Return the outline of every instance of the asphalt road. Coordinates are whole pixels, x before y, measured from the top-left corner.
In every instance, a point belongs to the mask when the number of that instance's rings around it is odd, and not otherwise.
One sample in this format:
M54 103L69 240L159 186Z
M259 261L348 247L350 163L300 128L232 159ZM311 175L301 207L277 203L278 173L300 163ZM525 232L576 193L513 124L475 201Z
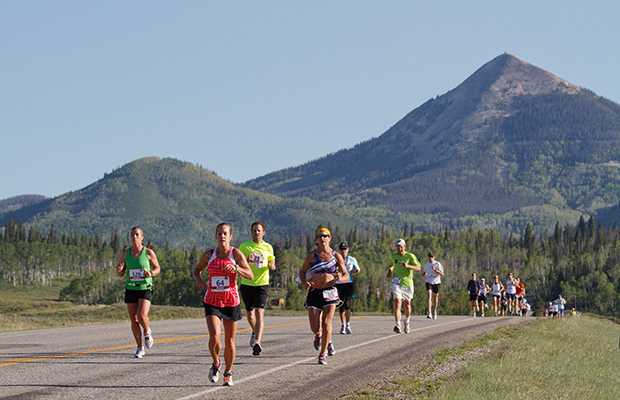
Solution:
M522 322L530 318L508 317L487 317L441 316L435 321L418 316L412 317L412 331L409 335L393 333L393 317L353 317L351 335L338 335L340 323L335 321L333 339L337 354L328 358L328 365L318 365L307 317L266 317L263 352L260 356L253 356L249 344L250 330L245 319L240 322L236 339L237 355L233 369L234 387L222 387L223 378L217 383L208 382L208 372L211 361L207 346L208 338L205 320L154 321L150 323L156 343L141 360L133 358L135 349L129 323L0 333L0 399L110 399L133 398L162 399L229 399L300 399L335 398L343 393L363 388L404 368L413 370L425 364L435 351L460 344L485 332L491 332L498 326Z

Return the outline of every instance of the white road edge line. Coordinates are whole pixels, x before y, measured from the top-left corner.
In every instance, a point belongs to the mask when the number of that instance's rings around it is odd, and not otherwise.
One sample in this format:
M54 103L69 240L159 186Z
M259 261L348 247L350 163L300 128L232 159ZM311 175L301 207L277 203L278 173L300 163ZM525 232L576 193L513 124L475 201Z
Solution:
M293 366L311 361L316 359L316 357L302 359L288 364L283 365L249 376L240 379L235 381L235 385L246 382ZM394 338L399 336L392 333L392 334L365 342L354 345L338 350L338 352L345 352L356 348L388 339ZM224 386L218 386L206 390L185 396L177 399L178 400L184 400L193 399L223 389L228 389ZM459 320L440 324L435 324L428 326L411 330L411 332L420 331L446 325L463 322L463 318Z

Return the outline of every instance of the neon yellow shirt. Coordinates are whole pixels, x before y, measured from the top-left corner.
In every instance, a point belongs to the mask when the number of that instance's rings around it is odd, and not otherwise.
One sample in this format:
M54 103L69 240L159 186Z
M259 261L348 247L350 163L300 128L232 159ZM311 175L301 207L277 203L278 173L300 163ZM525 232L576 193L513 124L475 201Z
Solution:
M268 243L263 241L262 243L258 244L253 241L247 241L240 245L239 249L245 256L254 275L254 279L252 280L242 278L241 284L252 286L263 286L269 284L269 262L275 259L272 246Z
M394 267L392 274L392 284L398 284L403 287L413 287L413 270L408 268L404 267L401 262L404 261L409 265L420 266L419 262L415 255L411 253L405 252L402 256L397 253L393 253L390 257L390 261L389 265Z

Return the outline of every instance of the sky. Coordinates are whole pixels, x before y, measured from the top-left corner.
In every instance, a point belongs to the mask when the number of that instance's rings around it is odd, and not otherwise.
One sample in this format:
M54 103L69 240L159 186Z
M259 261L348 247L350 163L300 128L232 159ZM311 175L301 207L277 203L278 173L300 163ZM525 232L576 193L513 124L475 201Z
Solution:
M280 169L296 166L380 135L408 113L430 99L455 88L482 65L506 52L620 104L620 55L618 51L620 2L546 1L347 1L262 1L250 0L228 1L97 1L0 0L0 200L27 193L53 197L86 187L119 167L144 156L170 157L202 166L231 182L240 183Z

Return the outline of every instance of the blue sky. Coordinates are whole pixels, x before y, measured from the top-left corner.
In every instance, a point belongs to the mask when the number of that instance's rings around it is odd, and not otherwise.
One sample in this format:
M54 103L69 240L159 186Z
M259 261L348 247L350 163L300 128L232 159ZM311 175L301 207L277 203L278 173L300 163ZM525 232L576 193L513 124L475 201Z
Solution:
M405 115L427 100L454 88L481 66L505 51L616 102L620 102L618 37L619 2L547 1L289 1L61 1L0 0L0 132L2 136L0 199L23 194L40 194L51 197L87 186L118 167L145 156L171 157L200 165L233 182L242 182L282 168L295 166L380 135Z

